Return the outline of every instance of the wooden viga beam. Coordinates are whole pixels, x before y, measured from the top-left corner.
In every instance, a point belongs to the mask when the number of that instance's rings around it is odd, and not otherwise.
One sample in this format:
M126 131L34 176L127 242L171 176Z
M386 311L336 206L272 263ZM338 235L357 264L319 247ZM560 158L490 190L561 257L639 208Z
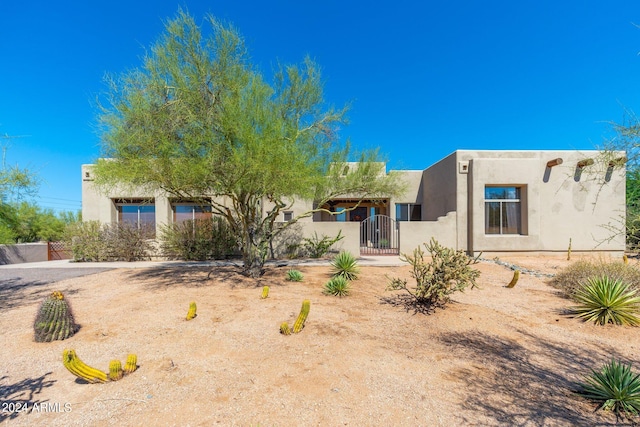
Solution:
M627 162L627 158L625 157L621 157L612 160L608 162L608 166L611 168L618 166L622 166L623 165Z
M588 158L580 161L577 163L577 167L581 169L587 166L593 165L594 164L594 160L592 158Z
M555 166L560 165L563 163L563 159L561 158L556 158L547 162L546 165L549 168L551 168Z

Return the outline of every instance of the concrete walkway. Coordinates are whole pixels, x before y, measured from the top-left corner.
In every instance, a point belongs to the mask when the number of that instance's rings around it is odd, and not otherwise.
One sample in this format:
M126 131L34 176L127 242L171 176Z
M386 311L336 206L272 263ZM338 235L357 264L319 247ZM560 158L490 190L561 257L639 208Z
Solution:
M232 265L241 266L241 260L205 261L194 261L190 262L180 261L144 261L126 262L122 261L114 262L74 262L70 260L59 260L57 261L49 261L4 265L0 265L0 273L2 270L29 269L93 269L104 270L120 268L134 269L141 268L164 268L187 267L199 267L228 266ZM359 265L366 266L378 266L382 267L393 266L408 265L400 260L398 256L365 256L358 259ZM266 265L287 266L300 266L329 265L330 260L326 259L295 259L293 260L279 260L267 261Z

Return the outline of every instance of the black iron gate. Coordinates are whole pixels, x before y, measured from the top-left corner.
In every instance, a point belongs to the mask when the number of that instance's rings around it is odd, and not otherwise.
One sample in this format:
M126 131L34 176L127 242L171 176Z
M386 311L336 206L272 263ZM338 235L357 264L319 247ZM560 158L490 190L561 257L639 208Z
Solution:
M399 229L395 220L385 215L374 215L367 218L361 222L360 241L360 251L361 255L399 255Z

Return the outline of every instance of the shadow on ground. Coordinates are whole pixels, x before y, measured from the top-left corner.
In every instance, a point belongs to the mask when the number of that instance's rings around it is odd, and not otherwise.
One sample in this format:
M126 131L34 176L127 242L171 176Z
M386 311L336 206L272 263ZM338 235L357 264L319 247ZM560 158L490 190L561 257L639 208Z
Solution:
M520 331L522 338L517 341L473 331L445 334L438 339L450 349L453 357L469 361L471 368L460 368L448 374L451 380L458 383L468 391L467 398L462 404L464 411L459 414L459 425L477 425L476 416L482 415L498 425L521 426L612 426L635 425L629 421L617 420L613 414L600 411L594 412L597 406L573 394L578 387L578 383L594 369L614 358L634 363L623 358L612 347L602 347L598 352L585 354L578 345L574 347L569 343L551 341ZM540 359L536 358L536 354L545 354ZM546 360L553 361L542 364Z
M177 286L188 287L202 287L211 286L217 283L225 284L232 288L239 287L262 287L264 280L271 280L275 277L284 278L286 274L287 267L270 266L265 269L265 274L259 278L255 279L242 275L239 267L233 266L217 266L187 267L178 266L167 268L168 267L133 270L129 273L129 277L133 280L139 280L144 282L144 286L150 289L159 290Z
M44 388L51 387L56 381L45 379L53 372L49 372L37 378L28 378L12 384L6 384L7 376L0 378L0 400L3 406L0 410L0 423L6 420L14 419L21 415L27 414L36 404L41 405L48 400L43 401L37 400L37 396Z

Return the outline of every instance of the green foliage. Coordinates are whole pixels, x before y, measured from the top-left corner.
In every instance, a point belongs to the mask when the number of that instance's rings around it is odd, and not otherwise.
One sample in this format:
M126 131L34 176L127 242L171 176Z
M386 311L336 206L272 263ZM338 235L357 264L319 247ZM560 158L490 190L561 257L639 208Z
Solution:
M212 210L225 218L240 247L246 274L255 277L261 275L272 238L301 218L310 216L329 200L340 196L356 194L358 198L389 197L401 191L403 186L397 173L386 174L377 152L350 155L348 145L339 140L337 130L344 121L345 109L336 110L325 105L319 67L307 57L300 65L281 66L273 74L273 82L269 84L252 64L242 37L233 27L223 25L209 15L205 21L207 28L204 32L189 14L180 10L175 18L166 22L165 32L156 44L151 47L142 67L107 80L108 92L101 100L101 114L103 153L95 168L95 184L102 189L143 186L150 190L159 189L181 198L192 198L206 194L212 197ZM283 210L291 209L292 200L307 200L319 207L303 213L282 227L275 225ZM338 171L351 158L362 164L343 177Z
M304 277L302 273L300 271L293 269L287 271L287 280L291 281L300 282L302 281Z
M161 233L161 249L163 254L171 259L203 261L213 259L225 259L238 253L238 246L235 238L229 227L223 218L217 216L207 219L188 220L163 226Z
M41 303L34 324L35 342L50 342L56 340L63 340L73 336L78 329L78 325L75 323L72 311L70 305L61 292L56 291L51 294Z
M71 224L65 231L65 245L71 250L76 261L96 262L116 260L133 261L148 259L153 248L151 241L156 231L146 227L137 227L128 223L118 223L101 225L98 221L88 221Z
M337 296L339 297L348 296L350 292L350 282L346 277L342 276L335 276L330 279L324 286L323 292L326 294Z
M430 242L423 244L431 256L431 262L426 262L424 258L425 252L419 247L414 250L413 256L402 254L400 259L410 264L412 268L412 276L416 281L416 288L410 289L406 280L398 278L391 278L387 290L403 290L410 294L418 304L441 306L449 302L451 294L458 291L463 291L469 286L476 287L476 280L481 273L469 265L477 263L477 259L471 258L463 252L441 246L433 237Z
M6 203L0 206L0 239L0 243L24 243L40 241L58 241L63 239L65 227L69 224L78 220L73 213L63 212L57 215L51 209L43 209L36 205L24 201L19 203Z
M332 275L335 277L342 277L348 280L356 280L359 273L359 268L357 264L357 259L350 252L346 251L342 251L331 261L332 271Z
M580 304L571 310L579 318L601 325L612 323L618 325L627 325L636 326L640 325L640 318L637 314L640 310L640 298L635 291L622 281L603 276L594 278L590 278L575 294L574 299Z
M605 276L615 281L621 281L628 284L633 288L640 291L640 270L635 263L626 264L620 261L611 261L602 259L596 260L579 260L574 262L555 275L550 282L551 285L561 290L566 297L572 298L575 294L577 290L582 288L582 284L586 282L591 278Z
M592 374L585 378L585 382L581 383L578 394L586 398L600 403L600 408L613 411L618 415L626 416L631 419L631 417L640 415L640 374L636 374L631 371L631 365L627 365L622 363L611 360L612 361L602 366L600 370L592 370Z
M314 232L314 236L310 238L303 239L304 248L308 255L312 258L320 258L328 253L332 245L336 243L344 238L341 234L341 229L336 237L331 237L323 234L321 238L317 236L317 232Z

